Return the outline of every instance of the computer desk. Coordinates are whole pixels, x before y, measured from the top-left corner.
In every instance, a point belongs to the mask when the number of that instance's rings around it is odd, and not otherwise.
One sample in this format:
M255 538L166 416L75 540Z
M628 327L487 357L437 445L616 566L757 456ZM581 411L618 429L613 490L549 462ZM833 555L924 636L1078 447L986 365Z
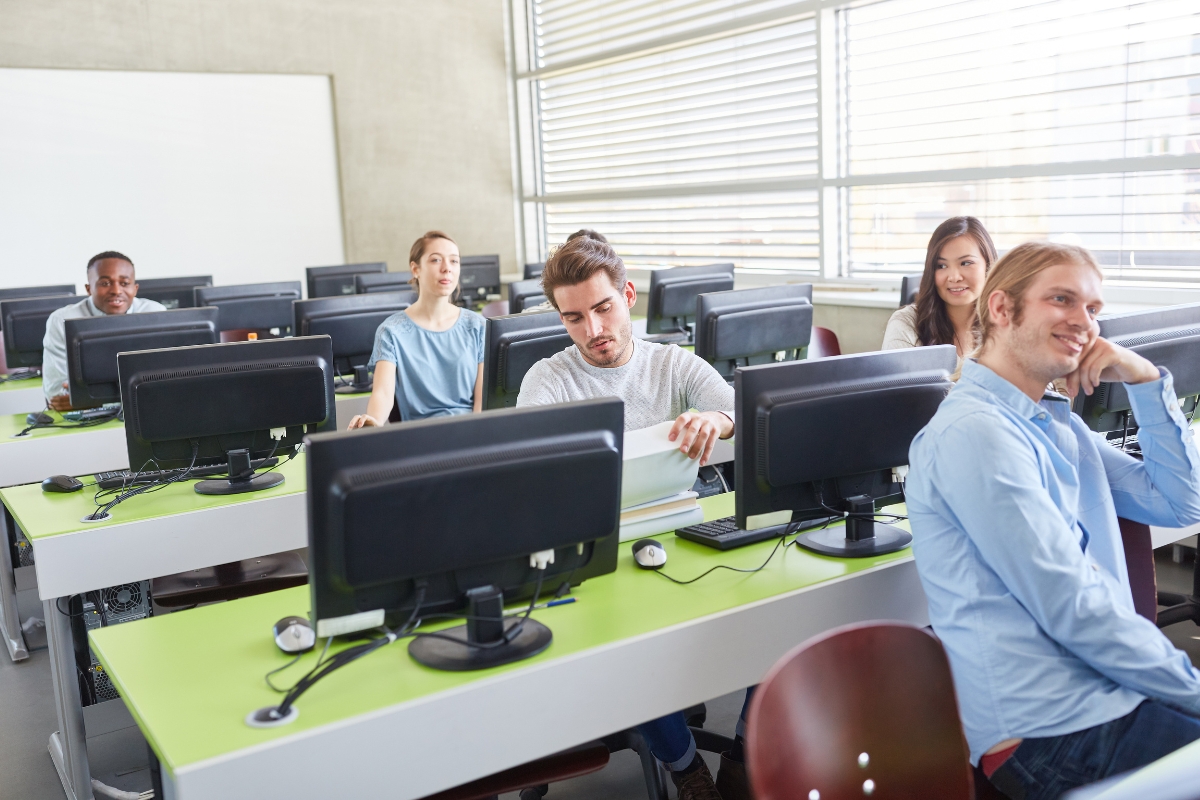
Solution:
M679 586L634 565L628 546L622 546L616 573L588 580L573 592L578 602L533 613L555 633L551 648L532 659L480 672L452 673L426 669L410 659L401 641L333 674L299 700L299 718L288 726L265 730L245 726L246 713L281 700L264 684L264 673L287 663L270 636L273 623L284 616L309 612L309 591L302 587L105 628L92 635L93 648L163 766L165 797L189 800L204 798L367 797L418 798L570 747L758 682L778 658L809 637L845 623L884 618L927 625L926 601L909 551L863 560L826 558L792 547L778 553L763 571L751 575L719 571L690 586ZM659 536L669 555L666 569L674 576L688 579L716 564L756 568L767 558L774 541L722 553L667 535ZM725 494L700 501L708 518L724 517L733 511L733 496ZM287 686L315 663L315 651L273 679Z
M371 396L371 392L360 392L362 393L335 394L336 417L339 429L344 428L354 416L366 413L368 402Z
M73 429L44 429L32 431L20 438L12 437L27 426L25 413L0 415L0 487L40 482L46 477L56 474L82 475L104 470L127 468L128 460L123 423L115 420L99 425ZM28 653L20 628L16 605L16 576L2 511L0 514L0 568L0 635L10 658L15 661L27 659ZM57 419L62 419L55 412L51 414ZM33 410L41 408L35 403Z
M71 595L174 573L301 548L307 544L305 459L302 453L278 469L287 477L283 484L264 491L230 496L199 495L190 481L127 500L113 509L111 521L85 524L80 520L95 509L94 489L68 494L45 494L37 483L0 489L0 501L33 546L39 596L43 604L59 728L50 738L49 751L65 787L76 787L67 797L82 800L91 796L85 740L84 713L81 705L69 621L55 607Z
M42 378L30 378L26 379L0 383L0 416L14 414L25 414L45 407L45 401L42 389Z

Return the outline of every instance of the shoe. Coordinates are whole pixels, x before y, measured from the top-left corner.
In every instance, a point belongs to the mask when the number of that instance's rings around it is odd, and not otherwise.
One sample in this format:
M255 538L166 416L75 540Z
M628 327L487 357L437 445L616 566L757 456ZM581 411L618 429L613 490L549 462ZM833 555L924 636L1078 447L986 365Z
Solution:
M702 760L698 767L685 772L670 772L671 779L676 788L678 800L723 800L716 787L712 775ZM696 759L700 759L698 753Z
M727 752L721 754L720 765L715 785L720 795L723 800L753 800L753 794L750 787L744 762L734 760Z

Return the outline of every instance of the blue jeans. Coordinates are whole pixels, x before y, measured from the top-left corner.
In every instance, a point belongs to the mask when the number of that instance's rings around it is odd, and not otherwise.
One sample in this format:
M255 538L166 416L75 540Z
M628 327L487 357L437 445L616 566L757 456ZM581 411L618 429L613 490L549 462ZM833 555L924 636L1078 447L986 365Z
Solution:
M1053 800L1068 790L1142 767L1200 738L1200 720L1172 709L1156 701L1146 700L1127 716L1081 731L1056 737L1024 739L1012 756L994 772L990 780L1000 791L1014 800Z
M664 764L669 771L681 771L692 763L696 754L696 745L682 712L676 712L640 725L638 729L654 757ZM746 696L737 726L736 734L743 737L746 716L754 688L750 687L746 692Z

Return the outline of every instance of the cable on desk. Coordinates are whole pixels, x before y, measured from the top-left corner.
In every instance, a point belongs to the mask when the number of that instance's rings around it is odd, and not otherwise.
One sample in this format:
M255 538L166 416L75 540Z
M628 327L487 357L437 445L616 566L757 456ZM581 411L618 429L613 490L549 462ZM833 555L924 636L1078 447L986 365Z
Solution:
M33 430L50 429L76 429L96 426L105 424L121 416L121 409L116 409L112 414L85 420L74 422L69 421L55 422L51 416L43 411L38 413L34 423L26 427L11 438L23 437Z
M795 532L797 526L803 521L791 523L785 531L777 540L775 546L767 558L759 567L751 569L737 568L726 565L716 565L697 576L687 580L682 580L672 577L661 570L656 570L657 574L668 580L679 585L687 585L695 582L718 570L728 570L733 572L749 574L757 573L766 567L789 535ZM813 530L822 530L830 524L827 520L823 525Z
M109 496L104 492L118 490L102 490L97 492L95 496L96 504L100 507L85 519L90 520L99 520L104 519L112 508L128 499L138 495L154 492L186 479L194 468L198 457L199 440L192 440L192 459L190 465L180 473L169 478L123 490L112 500L100 506L100 498ZM138 473L131 477L131 483L135 482L137 475L140 475L147 464L143 464Z

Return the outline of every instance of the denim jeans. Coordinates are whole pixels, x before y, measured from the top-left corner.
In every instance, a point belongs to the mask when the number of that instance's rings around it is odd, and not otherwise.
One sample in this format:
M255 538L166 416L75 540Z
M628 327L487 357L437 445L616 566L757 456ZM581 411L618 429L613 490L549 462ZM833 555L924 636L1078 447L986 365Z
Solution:
M1200 738L1200 720L1172 709L1156 701L1146 700L1128 715L1088 729L1055 737L1025 739L1009 759L994 772L990 780L1000 791L1014 800L1053 800L1068 790L1144 766Z
M671 771L680 771L690 765L696 755L696 745L682 712L676 712L640 725L638 729L654 757L664 764ZM753 692L754 686L747 690L737 729L737 735L743 735L745 719Z

